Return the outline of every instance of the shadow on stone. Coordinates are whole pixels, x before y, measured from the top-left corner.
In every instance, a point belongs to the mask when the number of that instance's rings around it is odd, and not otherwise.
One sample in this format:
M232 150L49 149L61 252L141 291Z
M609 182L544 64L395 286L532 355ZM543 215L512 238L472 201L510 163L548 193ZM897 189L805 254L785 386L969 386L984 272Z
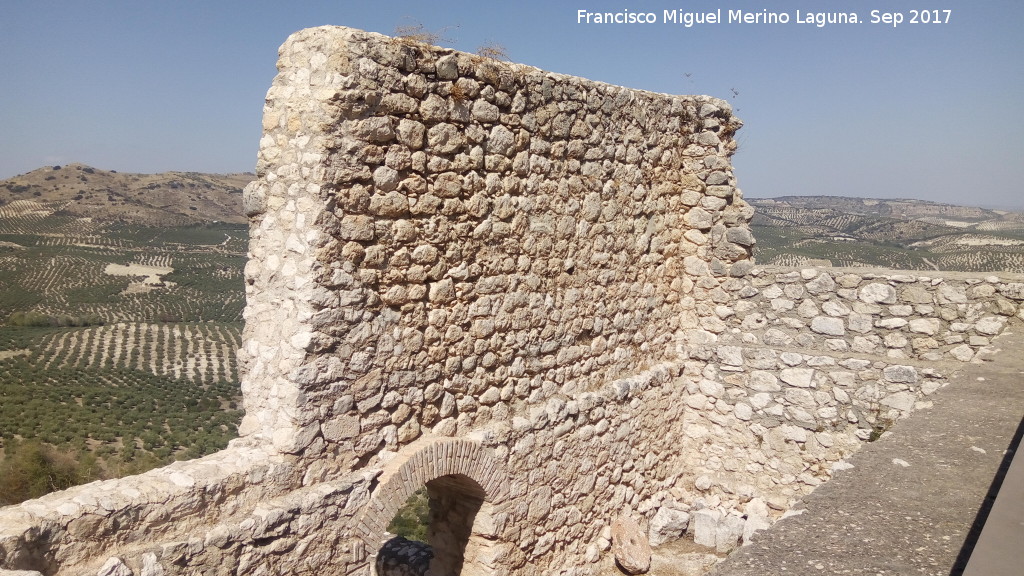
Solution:
M963 574L978 542L979 538L995 502L1011 464L1024 436L1024 419L1022 419L1011 441L967 535L963 545L950 572L950 576L959 576Z
M423 576L429 568L434 552L428 544L407 539L401 536L396 536L384 544L378 555L375 568L377 576Z

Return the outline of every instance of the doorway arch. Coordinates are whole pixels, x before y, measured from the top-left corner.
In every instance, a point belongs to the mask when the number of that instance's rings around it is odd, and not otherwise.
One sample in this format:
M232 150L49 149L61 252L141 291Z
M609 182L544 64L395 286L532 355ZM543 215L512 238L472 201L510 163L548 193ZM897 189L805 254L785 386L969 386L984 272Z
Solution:
M500 528L496 513L508 499L508 482L501 463L485 448L471 440L448 438L420 439L402 450L386 466L358 524L357 531L371 557L372 566L380 549L390 539L385 527L415 491L425 486L430 500L430 524L427 530L428 539L434 555L428 574L445 575L460 574L478 576L494 574L489 551L499 536Z

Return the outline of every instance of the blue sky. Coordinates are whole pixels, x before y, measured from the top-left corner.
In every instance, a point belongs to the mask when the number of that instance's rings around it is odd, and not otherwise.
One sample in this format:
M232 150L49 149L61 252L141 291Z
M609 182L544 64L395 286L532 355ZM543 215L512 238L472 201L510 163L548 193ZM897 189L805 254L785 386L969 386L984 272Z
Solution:
M417 23L450 39L446 45L471 52L488 43L502 45L512 60L550 70L641 89L678 94L708 94L729 100L745 123L734 161L740 186L748 197L820 194L887 198L902 197L972 205L1024 208L1024 33L1024 1L880 0L874 3L854 0L724 0L433 1L105 1L5 0L0 16L0 179L47 165L79 162L124 172L196 171L251 172L255 163L263 98L275 72L277 48L293 30L334 23L392 35L397 27ZM737 10L787 13L791 22L784 24L577 24L577 10L639 12ZM948 24L796 24L796 12L852 12L869 21L873 9L910 15L910 9L952 10Z

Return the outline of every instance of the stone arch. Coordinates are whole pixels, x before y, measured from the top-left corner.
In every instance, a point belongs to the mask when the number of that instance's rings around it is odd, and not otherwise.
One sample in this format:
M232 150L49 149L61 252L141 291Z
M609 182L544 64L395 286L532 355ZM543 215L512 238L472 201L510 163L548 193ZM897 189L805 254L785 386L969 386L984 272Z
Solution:
M486 448L471 440L451 438L428 438L419 440L403 449L386 466L357 526L357 533L370 557L370 565L374 564L375 557L387 540L386 526L414 492L425 485L431 500L431 527L427 534L435 551L431 573L493 574L486 552L498 536L494 514L508 498L507 476L500 462Z

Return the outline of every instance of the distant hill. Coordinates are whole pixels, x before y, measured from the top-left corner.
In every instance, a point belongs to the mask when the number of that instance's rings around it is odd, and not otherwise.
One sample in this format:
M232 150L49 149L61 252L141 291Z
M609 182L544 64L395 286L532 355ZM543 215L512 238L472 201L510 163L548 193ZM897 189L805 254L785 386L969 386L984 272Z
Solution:
M190 172L170 172L158 174L133 174L99 169L81 164L70 164L62 166L47 166L0 182L0 209L46 213L57 213L78 218L89 218L105 222L115 221L152 226L183 226L213 221L246 224L241 205L242 188L256 177L252 174L205 174Z
M907 199L875 199L820 196L788 196L768 199L750 198L746 200L755 207L755 216L751 224L757 243L754 255L760 264L796 265L815 263L837 266L869 266L921 270L990 271L1024 272L1024 213L970 207Z

